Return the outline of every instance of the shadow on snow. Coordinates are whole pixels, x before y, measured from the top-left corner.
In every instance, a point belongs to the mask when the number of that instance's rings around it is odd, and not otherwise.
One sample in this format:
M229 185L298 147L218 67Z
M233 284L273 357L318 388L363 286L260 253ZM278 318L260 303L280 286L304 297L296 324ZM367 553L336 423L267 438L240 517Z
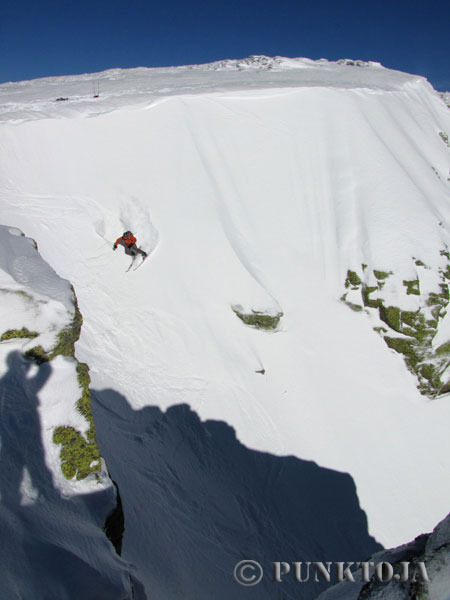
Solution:
M54 485L52 474L46 465L39 412L39 393L51 377L52 367L48 362L36 367L19 352L10 352L7 357L7 371L0 380L0 540L0 577L4 598L32 598L36 600L123 600L131 597L128 567L115 553L102 528L114 500L111 489L64 499ZM37 374L29 376L33 366Z
M281 457L248 449L237 440L234 429L221 421L202 421L188 405L171 406L165 413L153 406L134 411L124 396L112 390L92 392L92 405L99 444L113 478L119 486L125 512L125 531L122 556L134 564L149 596L156 600L207 600L297 598L314 598L331 584L311 581L300 584L286 576L281 584L272 582L272 561L362 561L382 548L368 533L365 513L360 508L353 479L349 476L291 456ZM241 587L233 579L234 564L243 559L252 559L261 563L265 570L263 580L256 587Z

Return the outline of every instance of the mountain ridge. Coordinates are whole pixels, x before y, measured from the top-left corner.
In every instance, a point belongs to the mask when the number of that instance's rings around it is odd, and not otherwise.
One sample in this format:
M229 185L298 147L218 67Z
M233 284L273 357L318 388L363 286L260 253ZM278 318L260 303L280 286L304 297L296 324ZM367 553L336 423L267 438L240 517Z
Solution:
M375 90L398 91L414 86L425 86L428 90L433 89L425 78L385 68L378 63L347 59L335 61L261 56L252 56L245 59L224 60L206 64L175 67L138 67L131 69L110 69L99 73L61 76L0 84L0 122L18 122L31 119L91 116L131 107L144 108L174 96L230 92L239 92L303 87L334 87L338 89L362 88Z

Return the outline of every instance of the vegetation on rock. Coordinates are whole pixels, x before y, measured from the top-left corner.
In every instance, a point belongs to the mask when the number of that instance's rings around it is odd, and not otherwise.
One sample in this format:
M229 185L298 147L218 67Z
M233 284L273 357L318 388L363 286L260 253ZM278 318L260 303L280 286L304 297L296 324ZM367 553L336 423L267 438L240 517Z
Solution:
M67 479L71 479L76 476L77 479L83 479L91 473L100 471L100 455L95 436L95 428L91 410L89 385L90 381L88 366L83 363L78 363L77 367L78 379L81 388L82 394L77 404L78 411L88 420L90 426L85 437L73 427L65 426L57 427L54 432L53 439L54 442L62 445L61 454L62 470Z
M246 324L257 329L268 330L274 330L277 328L283 314L281 311L275 315L266 314L261 311L256 311L252 310L251 313L244 313L240 307L234 306L231 308L239 318Z
M77 409L86 419L89 424L89 428L85 435L70 426L62 426L55 428L53 435L53 441L61 446L61 468L66 478L71 479L75 476L78 480L85 478L91 473L99 472L101 466L99 450L95 438L95 428L91 410L90 392L89 388L90 380L88 366L77 361L77 376L81 395L77 403ZM71 324L59 332L55 346L49 351L45 351L41 345L37 345L27 350L24 354L38 364L51 361L58 356L75 357L75 343L79 337L83 320L78 305L75 293L72 286L74 309L74 314ZM24 327L16 337L36 337L40 334L34 332L29 332ZM14 331L4 333L13 337Z
M419 308L415 311L407 311L393 305L387 305L382 293L386 278L394 273L374 269L373 273L377 281L377 285L368 285L367 265L362 265L361 277L354 271L348 270L344 286L354 291L360 290L362 305L347 301L348 291L341 298L352 310L375 309L383 325L373 328L382 336L389 347L402 355L409 370L414 373L418 380L418 388L424 395L435 397L450 390L450 383L441 379L450 364L450 341L434 349L432 342L437 332L439 323L446 314L450 298L448 284L450 277L450 254L446 248L439 253L449 261L446 267L439 270L441 281L437 290L424 295L420 290L420 278L418 274L414 280L403 280L403 284L406 289L406 295L415 295L419 297ZM416 266L429 269L420 259L413 259Z
M29 331L26 327L22 327L24 328L18 329L8 330L1 335L0 341L4 341L12 339L32 339L39 336L39 333L34 331Z

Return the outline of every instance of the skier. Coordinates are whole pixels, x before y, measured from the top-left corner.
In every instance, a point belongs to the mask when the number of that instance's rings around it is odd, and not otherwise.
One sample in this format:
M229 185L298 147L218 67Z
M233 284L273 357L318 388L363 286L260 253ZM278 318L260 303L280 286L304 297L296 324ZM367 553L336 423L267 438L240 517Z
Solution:
M128 255L135 257L138 253L142 255L144 259L147 257L147 253L141 249L136 246L136 239L131 231L125 231L122 237L117 239L113 246L113 250L115 251L118 245L124 246L125 252Z

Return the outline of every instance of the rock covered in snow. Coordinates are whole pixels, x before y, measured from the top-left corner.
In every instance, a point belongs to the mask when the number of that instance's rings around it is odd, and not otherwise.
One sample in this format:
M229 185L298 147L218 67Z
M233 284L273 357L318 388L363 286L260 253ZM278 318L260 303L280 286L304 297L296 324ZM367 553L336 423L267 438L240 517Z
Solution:
M106 600L131 598L131 586L126 566L115 553L103 530L104 523L116 504L116 496L111 481L95 444L85 444L83 451L94 448L95 460L92 469L97 474L78 479L77 467L82 463L74 463L74 477L67 479L63 472L64 462L70 462L79 449L74 442L89 439L90 426L85 414L79 410L79 400L84 392L80 383L80 366L73 356L73 344L79 332L76 301L70 282L60 277L39 254L35 243L16 228L0 225L0 379L0 537L3 541L0 550L0 578L2 582L2 597L65 600L80 598L87 600ZM71 432L69 445L55 443L55 431Z
M362 570L356 571L354 575L355 582L351 581L343 581L320 595L317 600L409 600L413 598L420 598L424 600L450 600L450 514L444 520L439 523L431 533L419 536L412 542L393 549L381 551L366 560L376 565L386 562L392 565L394 574L391 578L385 573L383 581L370 569L371 578L363 576Z

